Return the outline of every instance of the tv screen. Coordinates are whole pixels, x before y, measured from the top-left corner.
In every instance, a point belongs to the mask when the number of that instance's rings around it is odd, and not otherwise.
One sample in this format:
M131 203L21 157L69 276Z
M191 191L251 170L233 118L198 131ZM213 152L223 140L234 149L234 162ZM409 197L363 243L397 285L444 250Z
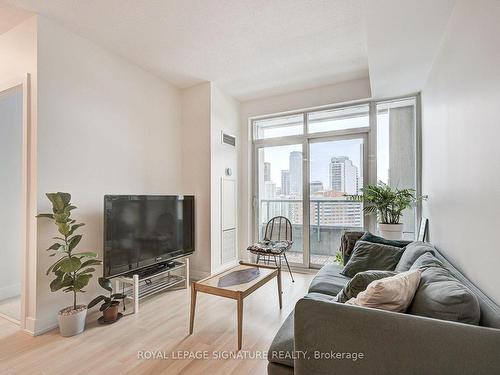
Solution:
M190 254L194 251L194 196L156 196L134 195L105 195L104 200L104 276L109 277L127 273L159 263Z

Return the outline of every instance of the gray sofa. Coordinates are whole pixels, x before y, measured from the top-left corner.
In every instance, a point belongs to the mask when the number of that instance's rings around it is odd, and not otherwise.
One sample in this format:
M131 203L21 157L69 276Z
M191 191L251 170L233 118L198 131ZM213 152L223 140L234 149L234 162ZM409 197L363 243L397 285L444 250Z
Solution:
M296 304L295 309L285 321L275 336L268 353L268 375L291 374L441 374L500 374L500 308L445 259L436 249L435 255L455 277L470 289L478 298L481 311L479 326L355 306L335 302L335 296L350 279L340 274L343 267L336 265L324 266L310 284L309 293Z

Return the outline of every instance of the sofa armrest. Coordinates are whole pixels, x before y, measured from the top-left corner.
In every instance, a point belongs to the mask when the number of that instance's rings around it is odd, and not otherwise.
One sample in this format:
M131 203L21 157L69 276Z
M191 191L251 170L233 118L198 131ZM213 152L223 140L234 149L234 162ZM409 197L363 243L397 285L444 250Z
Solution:
M300 375L317 374L482 374L500 373L500 330L445 321L416 316L329 302L301 299L295 306L294 339L296 358L294 359L295 373Z

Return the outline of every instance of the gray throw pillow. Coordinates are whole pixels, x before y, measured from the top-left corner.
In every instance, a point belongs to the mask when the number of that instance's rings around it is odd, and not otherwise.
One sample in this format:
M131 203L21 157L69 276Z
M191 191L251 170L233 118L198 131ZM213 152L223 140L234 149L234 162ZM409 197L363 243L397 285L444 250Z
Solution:
M396 247L358 240L355 246L352 254L348 262L340 273L351 278L359 272L370 270L380 270L393 271L399 261L404 249Z
M395 269L395 271L399 272L403 272L408 271L418 258L425 253L428 252L433 255L435 255L435 251L434 247L430 244L425 242L412 242L406 246L405 250L402 255Z
M412 241L402 240L392 240L386 239L382 237L376 236L369 232L365 232L364 235L358 240L364 241L386 245L397 247L404 247L408 245Z
M418 258L410 269L421 269L422 271L420 283L414 297L413 301L408 310L410 314L445 320L478 325L480 317L480 306L476 295L452 275L439 260L430 253L426 252Z
M393 276L397 274L397 272L391 271L384 271L370 270L368 271L360 272L356 274L336 296L336 302L344 303L350 299L356 297L360 292L365 291L368 285L373 281L388 277Z

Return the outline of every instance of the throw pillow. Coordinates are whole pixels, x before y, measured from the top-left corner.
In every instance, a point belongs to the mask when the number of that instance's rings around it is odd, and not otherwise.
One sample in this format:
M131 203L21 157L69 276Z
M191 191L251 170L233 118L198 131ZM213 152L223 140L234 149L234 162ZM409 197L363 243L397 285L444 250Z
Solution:
M421 271L418 269L405 272L389 277L374 281L370 283L365 291L359 293L357 297L349 300L345 304L368 307L397 312L404 312L409 306L418 287L421 276Z
M398 273L391 271L384 271L370 270L368 271L360 272L355 275L336 296L336 302L344 303L348 301L349 299L357 297L358 294L366 289L369 284L373 281L392 276L396 275Z
M403 240L389 240L382 237L376 236L369 232L366 232L359 240L375 243L398 247L404 247L410 243L411 243L411 241Z
M402 256L395 269L395 271L400 272L408 271L418 258L422 255L427 252L433 255L435 254L435 249L431 244L424 242L412 242L406 246L405 250L402 255Z
M421 280L413 301L408 311L411 314L452 321L477 325L480 319L480 306L476 295L462 283L455 278L436 257L427 252L420 256L411 267L411 270L416 269L422 269L422 275Z
M373 243L359 240L356 244L350 258L341 273L346 276L352 277L359 272L370 270L381 270L392 271L398 263L403 252L402 248L385 245L377 243Z

